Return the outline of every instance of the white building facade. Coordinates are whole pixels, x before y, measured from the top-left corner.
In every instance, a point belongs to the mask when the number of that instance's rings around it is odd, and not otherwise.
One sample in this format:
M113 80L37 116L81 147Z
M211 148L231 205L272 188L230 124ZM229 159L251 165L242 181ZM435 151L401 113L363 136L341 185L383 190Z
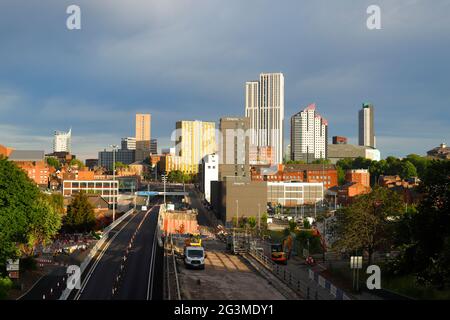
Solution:
M219 158L217 154L211 154L205 156L202 160L202 164L200 170L200 189L204 194L205 200L211 203L211 181L218 181L219 177Z
M374 108L372 104L364 103L362 108L359 112L359 145L374 148L376 148L376 140L374 130Z
M317 112L315 104L311 104L307 108L291 117L291 160L296 161L304 161L308 163L318 159L327 159L328 133L328 122Z
M277 205L279 204L286 207L293 207L303 205L314 205L324 200L324 187L322 183L308 183L286 182L267 182L267 201L273 205Z
M53 152L66 152L71 153L71 129L67 132L54 131Z
M257 147L272 147L273 151L273 164L281 164L283 161L283 143L284 121L284 75L281 73L261 73L258 81L251 81L246 83L245 106L245 116L250 118L250 144Z

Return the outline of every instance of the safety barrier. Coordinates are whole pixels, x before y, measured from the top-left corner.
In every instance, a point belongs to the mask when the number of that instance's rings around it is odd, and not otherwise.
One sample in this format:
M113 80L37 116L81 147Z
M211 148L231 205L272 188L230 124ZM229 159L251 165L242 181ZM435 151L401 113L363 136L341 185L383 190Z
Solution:
M248 253L259 262L264 266L273 274L291 289L298 293L303 297L308 300L330 300L330 298L320 293L316 286L312 286L308 283L295 277L288 269L279 265L275 263L261 251L251 246L249 249ZM335 299L339 300L343 300L344 296L348 298L346 295L340 296L335 295Z
M94 246L80 265L80 274L82 275L88 265L89 265L99 249L100 249L108 238L110 230L112 230L129 216L134 212L134 209L131 209L123 215L106 228L103 231L101 238ZM59 300L67 300L72 290L66 287L66 288L60 296Z

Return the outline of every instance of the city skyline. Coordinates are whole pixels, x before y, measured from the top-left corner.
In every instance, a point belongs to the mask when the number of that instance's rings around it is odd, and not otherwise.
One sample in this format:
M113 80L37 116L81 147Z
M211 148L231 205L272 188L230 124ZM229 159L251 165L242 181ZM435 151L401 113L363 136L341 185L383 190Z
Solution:
M286 80L285 120L303 106L315 101L330 122L329 136L340 135L349 137L349 143L358 144L358 123L355 114L363 101L370 101L377 107L376 124L377 145L384 158L390 155L404 156L410 153L424 154L433 147L449 140L450 113L447 106L450 100L445 80L449 70L445 59L450 54L449 27L444 14L450 5L444 1L435 1L431 9L425 1L380 2L383 12L383 30L369 31L365 25L367 1L356 4L346 1L335 4L324 3L288 2L281 6L268 2L261 3L256 12L253 3L230 2L214 28L210 28L210 16L218 2L178 4L170 1L161 4L127 5L114 2L106 6L79 0L85 18L82 31L70 33L61 22L65 6L42 0L39 6L48 15L36 17L34 8L20 8L11 1L2 3L1 18L3 49L0 55L0 112L0 136L3 144L22 149L44 149L51 152L53 129L74 127L73 152L82 159L95 157L97 152L132 132L134 124L130 115L141 111L151 113L154 119L152 135L161 147L173 146L170 137L174 121L181 119L195 119L218 122L219 118L230 114L241 115L244 107L243 83L266 71L283 72ZM261 32L252 27L257 19L273 16L275 27ZM110 30L123 30L113 41L109 36ZM285 121L284 144L289 144L289 130ZM270 38L274 45L267 50L265 40ZM185 15L186 10L196 11L194 15ZM185 53L182 58L177 54L182 48ZM313 38L306 30L314 30ZM440 50L426 50L437 46Z

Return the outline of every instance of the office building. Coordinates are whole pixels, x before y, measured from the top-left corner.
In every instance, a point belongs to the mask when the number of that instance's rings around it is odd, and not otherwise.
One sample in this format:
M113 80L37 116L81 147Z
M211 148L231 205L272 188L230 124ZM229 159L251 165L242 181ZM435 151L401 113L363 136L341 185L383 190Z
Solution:
M181 171L187 174L197 174L202 160L205 155L216 153L215 128L215 122L191 121L178 121L176 124L176 155L181 157L182 165Z
M283 156L284 110L284 75L281 73L261 73L258 81L251 81L246 83L245 94L245 116L250 119L250 143L254 146L261 147L265 147L269 146L273 148L273 159L272 163L278 164L283 162Z
M97 159L86 159L85 162L86 167L90 169L90 170L94 170L97 166L98 168L99 160Z
M114 151L108 151L106 150L99 152L98 165L108 170L108 171L112 171L113 169L113 160L115 157L115 162L121 162L126 165L127 165L131 164L135 162L135 150L126 150L120 149L115 151L115 156L113 153Z
M267 201L273 206L281 205L285 207L293 207L303 205L314 205L324 200L324 189L322 183L309 183L287 182L267 182Z
M253 146L251 145L249 149L249 161L250 165L272 165L273 157L273 150L271 146L261 147Z
M172 171L183 171L182 157L170 154L162 154L164 155L156 156L160 159L157 163L157 169L160 174L169 173Z
M219 158L217 154L212 154L210 155L206 155L202 160L202 165L200 166L200 170L199 174L200 178L199 180L200 190L204 195L205 200L211 203L211 181L218 181L219 171Z
M122 138L121 143L121 149L124 150L136 150L136 138L134 137L125 137L127 138Z
M100 195L104 199L110 204L117 203L118 194L119 190L119 181L115 180L63 180L63 196L66 197L72 196L74 194L82 192L86 193L88 195Z
M154 155L158 154L157 149L157 139L151 139L150 144L150 154L153 155Z
M358 169L356 170L347 170L345 176L345 181L348 182L358 183L368 187L370 187L370 175L369 170L365 169Z
M315 164L291 164L287 165L279 165L275 168L271 167L257 166L253 167L251 173L252 181L283 182L319 183L323 184L324 188L328 189L338 185L338 180L337 169L335 165Z
M316 104L310 104L307 108L291 117L291 160L296 161L304 161L308 163L318 159L327 159L328 133L328 122L316 111Z
M375 161L380 161L381 157L380 150L369 147L352 145L349 144L345 145L344 144L340 145L339 144L335 145L328 145L328 158L332 164L336 164L339 160L344 159L355 159L359 157L369 159Z
M437 147L427 152L427 156L432 159L450 160L450 147L448 147L444 142Z
M222 181L213 181L211 184L211 203L214 209L217 214L217 218L228 225L233 221L233 218L253 217L257 218L266 212L267 200L267 182L251 181L247 178L237 177L224 177Z
M136 146L135 161L143 161L150 156L151 144L151 114L136 114L135 133L136 142Z
M332 141L332 143L336 145L337 144L347 144L348 142L348 141L347 137L337 136L333 136Z
M374 108L372 104L364 103L362 108L359 112L359 145L374 148L376 148L376 143L374 131Z
M38 185L43 187L47 187L49 179L49 168L44 159L44 151L34 150L11 150L8 160L13 162L20 168L25 171L30 179L34 181Z
M224 177L228 176L237 177L241 177L250 179L249 152L250 145L249 128L250 118L234 118L228 117L220 119L220 143L219 154L220 158L219 173L219 180L223 180Z
M54 153L59 152L64 152L71 153L71 129L67 132L56 131L54 132L53 151Z

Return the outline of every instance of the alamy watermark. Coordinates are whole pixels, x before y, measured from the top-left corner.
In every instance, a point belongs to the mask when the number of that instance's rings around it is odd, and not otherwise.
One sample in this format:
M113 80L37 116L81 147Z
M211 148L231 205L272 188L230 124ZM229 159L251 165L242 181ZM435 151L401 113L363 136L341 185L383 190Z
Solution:
M380 6L376 5L370 5L367 9L367 13L369 16L367 19L366 24L368 29L371 30L379 30L382 28L381 23L381 10Z
M80 30L81 28L81 8L77 5L71 5L67 7L66 12L66 13L70 15L68 16L66 22L66 26L68 30Z

